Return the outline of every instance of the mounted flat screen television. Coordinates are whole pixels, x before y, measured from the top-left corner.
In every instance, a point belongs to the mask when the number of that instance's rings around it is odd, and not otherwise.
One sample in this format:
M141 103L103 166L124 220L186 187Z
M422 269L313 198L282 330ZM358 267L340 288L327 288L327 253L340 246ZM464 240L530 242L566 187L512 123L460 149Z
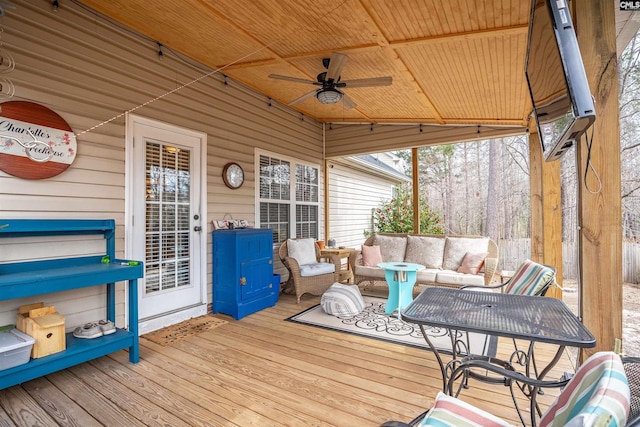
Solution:
M527 47L525 71L545 161L553 161L559 159L589 127L595 121L595 109L570 14L566 0L532 0L532 5Z

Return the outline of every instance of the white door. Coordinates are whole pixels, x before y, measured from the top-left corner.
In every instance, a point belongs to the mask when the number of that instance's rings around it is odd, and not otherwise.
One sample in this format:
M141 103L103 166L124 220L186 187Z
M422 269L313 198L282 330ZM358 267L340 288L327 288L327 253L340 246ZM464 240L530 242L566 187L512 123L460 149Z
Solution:
M144 260L145 277L138 282L140 330L141 334L206 313L206 195L203 184L205 180L202 173L206 165L206 135L131 115L128 120L127 132L130 143L127 172L128 194L128 238L127 246L131 251L127 258Z

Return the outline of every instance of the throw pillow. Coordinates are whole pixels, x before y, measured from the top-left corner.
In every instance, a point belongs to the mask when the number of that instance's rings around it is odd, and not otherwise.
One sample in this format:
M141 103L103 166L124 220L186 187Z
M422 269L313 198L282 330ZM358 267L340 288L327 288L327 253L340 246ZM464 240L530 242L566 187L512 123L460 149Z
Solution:
M488 253L488 252L475 253L473 252L467 252L460 267L456 270L459 273L471 274L476 275L480 270Z
M404 260L406 248L406 239L403 235L397 236L376 235L373 242L373 245L378 245L381 249L382 258L383 262L403 262Z
M363 266L376 267L379 263L383 263L380 248L381 247L376 245L372 246L369 246L363 245L361 249L362 253Z
M407 241L406 252L404 260L406 262L415 263L424 265L428 268L437 269L441 269L442 267L445 244L445 237L433 237L417 236L407 235Z
M468 252L474 252L478 253L487 251L489 246L489 238L476 238L454 237L447 237L446 239L443 264L443 269L447 270L456 271L461 265L465 255Z
M512 277L509 281L504 291L506 293L524 295L536 295L553 279L555 274L554 270L541 264L536 263L530 260L526 260L514 273Z
M315 244L314 239L308 238L304 239L287 239L287 246L288 256L294 258L298 263L300 265L315 263L317 262L315 248Z

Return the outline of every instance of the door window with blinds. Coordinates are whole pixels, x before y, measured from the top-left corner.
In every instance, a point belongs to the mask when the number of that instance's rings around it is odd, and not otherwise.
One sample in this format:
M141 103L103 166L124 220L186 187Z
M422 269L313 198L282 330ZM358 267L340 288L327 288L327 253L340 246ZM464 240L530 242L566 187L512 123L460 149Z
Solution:
M278 244L292 237L318 239L319 193L319 168L291 160L285 160L274 156L260 155L259 160L260 183L259 188L259 223L261 228L272 228L274 243Z
M146 227L145 292L150 293L170 290L190 285L190 189L191 185L190 168L190 151L152 142L147 142L146 151Z

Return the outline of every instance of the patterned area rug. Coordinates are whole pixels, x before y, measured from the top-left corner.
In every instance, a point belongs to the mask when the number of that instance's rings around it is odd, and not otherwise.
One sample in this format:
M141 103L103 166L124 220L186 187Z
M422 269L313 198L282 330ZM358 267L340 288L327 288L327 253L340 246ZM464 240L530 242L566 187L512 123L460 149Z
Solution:
M409 346L430 349L418 325L398 319L397 314L387 315L385 311L386 298L363 296L366 306L361 314L351 317L339 317L326 314L319 304L286 319L288 321L339 331ZM492 356L496 356L497 338L477 333L469 333L469 344L471 348L471 353ZM445 329L433 327L424 329L429 334L429 338L439 351L451 354L451 341Z
M227 323L227 320L217 318L210 314L190 319L168 327L142 335L142 337L162 346L170 346L189 337L200 334L208 330L216 328Z

